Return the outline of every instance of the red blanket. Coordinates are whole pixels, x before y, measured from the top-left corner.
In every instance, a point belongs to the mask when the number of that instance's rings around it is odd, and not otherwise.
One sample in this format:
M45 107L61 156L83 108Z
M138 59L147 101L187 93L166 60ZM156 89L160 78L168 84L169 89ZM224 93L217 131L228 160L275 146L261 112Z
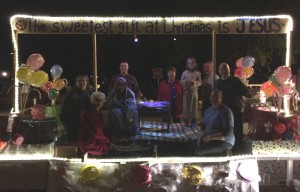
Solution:
M101 113L100 113L95 110L91 110L93 111L85 111L80 114L80 125L79 132L78 145L81 152L84 153L86 152L90 154L97 155L102 155L110 151L110 141L105 135L103 131L105 124L102 116Z

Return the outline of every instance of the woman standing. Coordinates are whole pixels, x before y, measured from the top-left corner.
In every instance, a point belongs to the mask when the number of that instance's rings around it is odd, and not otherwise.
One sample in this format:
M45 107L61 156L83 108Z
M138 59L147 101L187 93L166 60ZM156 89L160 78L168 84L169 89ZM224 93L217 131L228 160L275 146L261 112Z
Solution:
M195 127L196 125L196 120L198 108L198 88L202 83L201 78L201 74L198 70L196 60L195 58L188 58L187 61L186 66L186 70L182 73L181 80L183 87L184 92L183 97L183 116L185 123L185 125L191 127Z
M171 108L171 112L173 123L181 123L182 112L183 92L183 87L180 81L176 79L176 68L172 66L168 68L167 72L168 78L167 80L163 80L160 84L158 92L158 96L157 100L160 101L166 101L170 102Z

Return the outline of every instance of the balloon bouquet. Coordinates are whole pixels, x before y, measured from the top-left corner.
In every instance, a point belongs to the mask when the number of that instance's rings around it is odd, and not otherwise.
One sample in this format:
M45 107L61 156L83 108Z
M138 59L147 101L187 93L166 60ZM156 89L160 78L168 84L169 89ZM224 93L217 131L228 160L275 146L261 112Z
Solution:
M285 98L290 99L291 95L295 97L299 95L298 94L295 88L295 85L291 80L292 73L290 68L286 66L279 66L274 72L271 76L270 76L268 81L263 83L261 87L261 91L263 91L266 96L269 97L273 96L277 101L274 101L278 109L279 113L282 105L282 98Z
M48 74L40 69L44 64L45 61L42 55L38 53L37 53L30 55L27 60L26 65L22 64L19 68L17 72L17 78L21 84L23 84L21 88L21 113L24 114L25 109L28 97L30 91L33 90L37 91L40 96L40 92L38 89L29 87L31 86L39 88L47 82L48 82Z
M51 68L50 72L52 76L53 80L47 82L40 87L40 89L48 94L48 97L51 101L51 105L55 105L55 103L60 91L65 87L66 87L68 83L66 79L61 79L60 76L62 75L63 71L62 67L59 65L53 65Z
M237 58L236 64L236 68L234 70L234 75L239 78L242 79L240 80L246 84L247 84L247 79L253 75L254 71L254 69L252 68L255 62L255 59L253 57L249 56L244 56L246 57L242 57L238 59Z
M61 109L61 105L56 105L56 101L59 95L61 90L65 88L67 86L68 82L66 79L62 79L61 76L63 72L62 66L58 65L53 65L50 70L51 75L53 79L51 80L53 81L48 81L39 88L46 93L51 102L51 106L45 106L45 110L44 111L45 117L55 117L57 121L57 125L58 131L63 131L62 124L59 117L59 113Z

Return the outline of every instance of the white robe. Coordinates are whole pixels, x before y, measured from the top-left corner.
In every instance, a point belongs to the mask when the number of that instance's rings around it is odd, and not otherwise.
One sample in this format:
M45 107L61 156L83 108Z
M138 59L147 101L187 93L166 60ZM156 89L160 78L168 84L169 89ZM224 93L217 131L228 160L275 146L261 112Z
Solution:
M181 83L182 81L184 91L183 94L183 118L188 120L189 121L193 120L191 119L196 119L198 111L198 89L201 84L202 84L201 77L201 73L198 71L191 71L185 70L182 74L181 79ZM192 86L191 84L189 87L188 82L192 82Z

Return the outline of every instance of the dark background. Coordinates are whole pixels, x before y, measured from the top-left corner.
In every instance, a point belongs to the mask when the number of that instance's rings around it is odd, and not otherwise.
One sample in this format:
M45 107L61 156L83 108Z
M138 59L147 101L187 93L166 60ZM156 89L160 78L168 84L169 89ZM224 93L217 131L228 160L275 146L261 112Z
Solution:
M6 70L13 73L13 51L9 21L10 17L15 14L21 14L51 16L172 16L228 16L251 15L268 15L289 14L294 18L293 47L293 60L292 64L293 73L297 72L299 59L299 32L300 0L294 0L215 0L187 0L183 1L155 0L141 1L101 0L54 0L50 1L38 0L1 0L0 5L0 70ZM127 60L130 66L129 72L135 75L145 96L149 98L155 98L155 93L157 81L152 78L152 68L159 67L165 68L170 65L175 65L178 71L177 77L180 78L186 58L195 56L200 69L203 62L211 59L211 35L182 35L178 36L168 35L138 35L139 42L135 44L133 35L97 35L98 79L101 86L100 90L106 93L106 85L110 80L111 76L119 72L118 68L120 61ZM42 69L50 75L50 69L52 65L57 64L61 65L64 71L62 77L68 79L72 84L76 74L81 73L92 74L93 52L91 35L19 35L20 63L25 63L30 54L39 53L43 55L46 61ZM249 38L246 36L240 37L218 36L217 41L217 64L225 61L233 65L237 57L222 55L223 49L222 42L229 38ZM254 83L262 83L277 66L283 64L274 58L268 69L255 69L256 75L250 80ZM242 52L238 55L245 56Z

